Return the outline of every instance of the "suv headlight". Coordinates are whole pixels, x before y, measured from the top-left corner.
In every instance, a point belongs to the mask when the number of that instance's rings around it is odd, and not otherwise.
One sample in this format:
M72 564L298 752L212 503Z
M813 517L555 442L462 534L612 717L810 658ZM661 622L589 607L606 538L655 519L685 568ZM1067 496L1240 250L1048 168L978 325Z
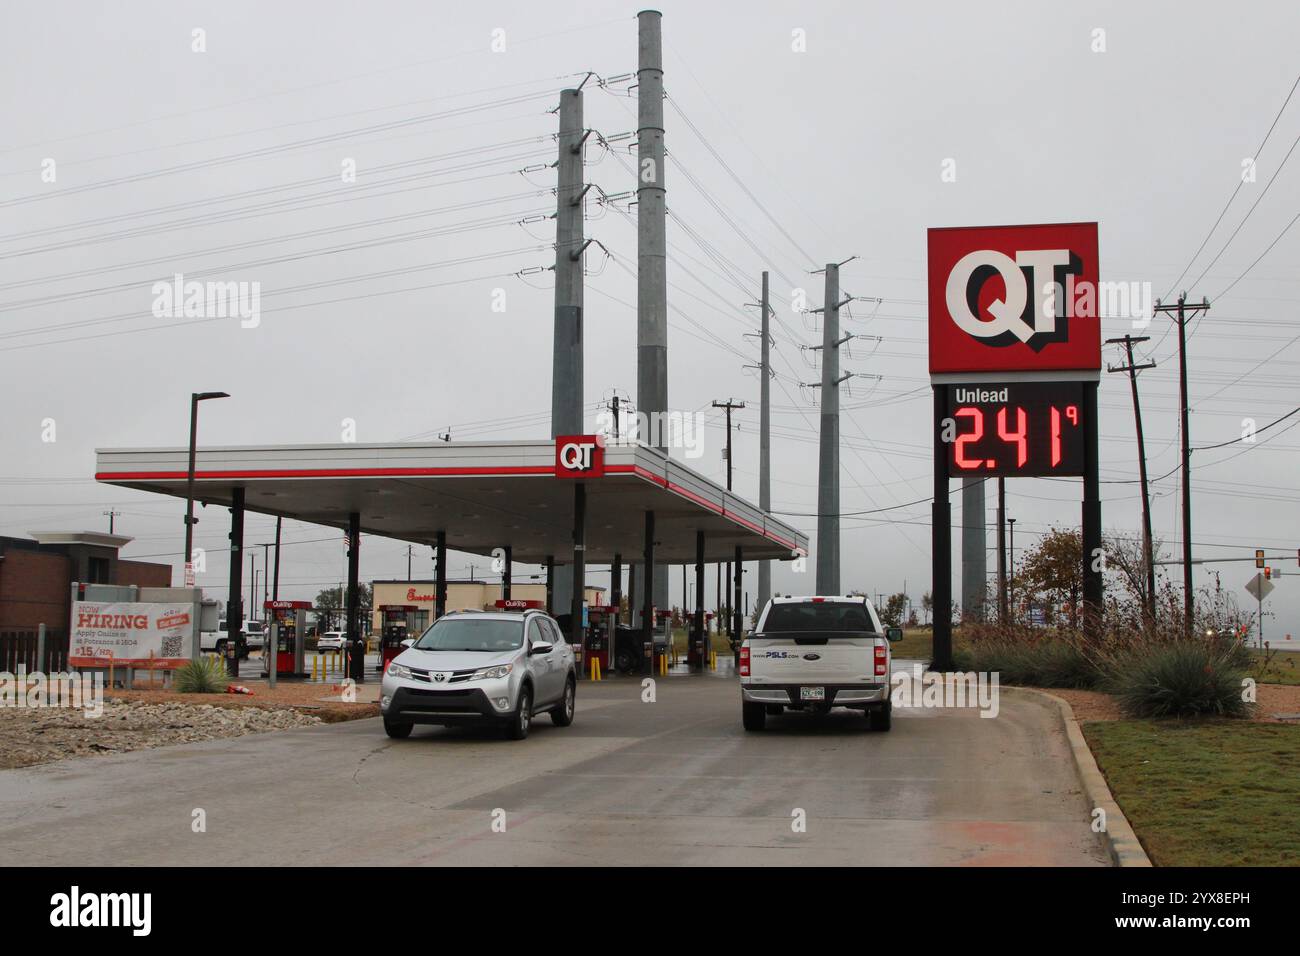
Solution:
M476 680L483 679L497 679L505 677L509 675L513 669L513 664L509 663L480 669L474 672L472 679Z
M389 664L387 672L387 676L401 679L403 678L407 679L411 678L411 672L409 668L394 661Z

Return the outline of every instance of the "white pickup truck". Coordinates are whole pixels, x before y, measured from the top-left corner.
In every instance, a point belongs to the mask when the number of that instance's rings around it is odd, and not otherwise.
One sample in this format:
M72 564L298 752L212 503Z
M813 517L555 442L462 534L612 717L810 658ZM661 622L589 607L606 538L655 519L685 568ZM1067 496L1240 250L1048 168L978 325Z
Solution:
M891 725L890 677L891 659L890 642L902 639L901 627L883 628L872 603L863 596L773 597L764 608L754 631L745 638L738 655L744 729L752 732L764 729L766 717L789 710L823 713L834 707L864 710L870 729L888 731Z
M247 659L249 648L264 648L266 636L263 622L246 620L242 624L240 639L240 659ZM221 619L216 630L202 630L201 635L201 651L205 652L214 651L223 656L228 637L226 620Z

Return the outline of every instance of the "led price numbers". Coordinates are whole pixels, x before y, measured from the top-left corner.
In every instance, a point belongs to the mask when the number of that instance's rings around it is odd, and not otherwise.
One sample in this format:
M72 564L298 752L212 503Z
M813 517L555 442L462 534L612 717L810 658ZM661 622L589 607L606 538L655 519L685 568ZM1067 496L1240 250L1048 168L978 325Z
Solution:
M946 433L949 476L1081 476L1084 472L1083 384L1078 382L1023 382L1003 384L952 385L948 386L948 415L952 422Z

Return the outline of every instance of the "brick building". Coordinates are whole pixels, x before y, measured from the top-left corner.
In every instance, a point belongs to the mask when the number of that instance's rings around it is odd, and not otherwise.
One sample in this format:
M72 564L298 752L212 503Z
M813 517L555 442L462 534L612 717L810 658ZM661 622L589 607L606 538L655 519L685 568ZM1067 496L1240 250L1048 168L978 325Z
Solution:
M165 588L171 585L171 565L119 559L118 552L132 537L95 532L34 533L32 538L0 537L0 670L7 660L33 640L40 623L47 626L47 646L52 650L67 649L72 583L76 582Z

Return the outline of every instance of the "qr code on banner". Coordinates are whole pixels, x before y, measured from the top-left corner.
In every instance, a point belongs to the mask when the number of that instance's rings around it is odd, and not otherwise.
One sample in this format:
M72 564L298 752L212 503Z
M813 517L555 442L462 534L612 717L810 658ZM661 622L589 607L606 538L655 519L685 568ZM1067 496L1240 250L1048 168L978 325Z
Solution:
M182 656L183 644L183 635L172 635L162 637L161 657L166 658L177 658Z

